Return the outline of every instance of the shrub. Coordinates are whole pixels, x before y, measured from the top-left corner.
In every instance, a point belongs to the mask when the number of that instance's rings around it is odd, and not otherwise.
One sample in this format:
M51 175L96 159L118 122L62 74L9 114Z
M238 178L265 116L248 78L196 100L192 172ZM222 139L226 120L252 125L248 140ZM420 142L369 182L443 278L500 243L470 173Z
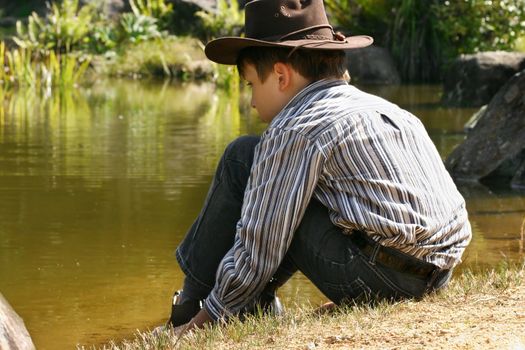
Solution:
M444 41L448 43L451 56L463 53L470 53L493 50L512 50L516 41L525 34L525 0L464 0L462 1L446 1L442 4L433 6L432 11L436 13L436 26L442 35Z
M167 36L161 40L153 40L123 47L122 55L116 56L111 62L95 62L95 67L100 70L109 75L139 77L176 77L182 80L191 78L196 79L208 77L212 74L211 67L211 63L206 60L201 46L198 40L190 38L183 38L171 36Z

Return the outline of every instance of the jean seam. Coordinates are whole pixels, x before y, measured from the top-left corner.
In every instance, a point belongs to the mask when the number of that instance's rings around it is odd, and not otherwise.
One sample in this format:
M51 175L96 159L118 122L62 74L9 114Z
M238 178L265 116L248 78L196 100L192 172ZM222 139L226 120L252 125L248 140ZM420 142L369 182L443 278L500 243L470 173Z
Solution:
M334 290L339 292L344 296L349 288L353 292L360 291L359 295L356 298L360 297L363 294L371 294L372 292L370 287L360 277L356 277L356 278L349 282L343 283L337 283L325 282L323 283L325 288ZM343 300L345 297L343 296Z

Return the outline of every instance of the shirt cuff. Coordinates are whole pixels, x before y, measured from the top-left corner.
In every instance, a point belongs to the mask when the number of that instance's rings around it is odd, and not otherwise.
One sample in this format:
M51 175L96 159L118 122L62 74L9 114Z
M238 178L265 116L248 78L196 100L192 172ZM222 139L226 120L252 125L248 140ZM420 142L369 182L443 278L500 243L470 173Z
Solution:
M204 308L208 314L212 317L214 321L225 320L232 315L232 314L217 296L214 290L212 291L204 302Z

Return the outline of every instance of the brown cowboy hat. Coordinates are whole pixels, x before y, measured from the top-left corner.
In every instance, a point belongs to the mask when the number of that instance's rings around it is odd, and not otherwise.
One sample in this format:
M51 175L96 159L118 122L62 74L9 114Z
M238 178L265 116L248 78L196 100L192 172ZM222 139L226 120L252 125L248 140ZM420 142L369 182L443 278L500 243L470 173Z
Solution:
M246 37L224 37L210 41L205 48L205 54L211 60L220 64L235 65L239 52L246 47L260 46L267 47L281 47L330 50L344 50L365 47L372 44L373 40L370 36L354 36L346 37L339 33L335 33L328 21L322 0L254 0L247 3L245 7L245 31Z

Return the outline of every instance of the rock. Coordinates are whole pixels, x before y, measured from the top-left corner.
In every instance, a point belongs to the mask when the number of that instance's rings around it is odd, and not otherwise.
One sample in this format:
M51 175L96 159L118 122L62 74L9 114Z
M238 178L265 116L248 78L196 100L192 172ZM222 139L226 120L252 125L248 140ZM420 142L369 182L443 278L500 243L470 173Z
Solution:
M35 10L39 12L45 10L45 1L37 0L14 1L12 0L0 0L0 8L2 12L0 17L16 17L16 18L28 16L31 12L31 11Z
M217 6L217 1L215 0L173 0L170 2L174 3L174 8L176 8L181 5L181 3L185 4L192 5L198 9L201 10L205 10L209 12L212 12L216 10Z
M508 80L512 76L525 68L525 53L509 52L497 51L499 52L484 52L476 54L466 55L460 56L446 73L444 79L444 94L442 100L443 103L450 106L465 106L478 107L488 103L496 93Z
M0 293L0 349L5 350L34 350L35 347L23 322L23 321L16 313Z
M483 112L463 143L458 146L446 160L445 164L454 178L460 180L509 183L516 188L524 185L525 149L525 70L514 75L497 93Z
M11 27L15 27L16 25L17 18L8 16L5 16L0 18L0 27L8 28Z
M525 189L525 160L524 160L521 165L519 169L517 170L515 175L511 181L511 187L517 189Z
M376 46L370 46L365 48L350 50L347 51L347 67L351 77L352 81L362 84L367 84L396 85L401 83L401 80L393 59L389 52L384 48Z
M103 11L110 17L115 17L122 13L132 11L128 1L120 0L102 0ZM91 2L100 3L100 0L84 0L83 3L89 3Z

